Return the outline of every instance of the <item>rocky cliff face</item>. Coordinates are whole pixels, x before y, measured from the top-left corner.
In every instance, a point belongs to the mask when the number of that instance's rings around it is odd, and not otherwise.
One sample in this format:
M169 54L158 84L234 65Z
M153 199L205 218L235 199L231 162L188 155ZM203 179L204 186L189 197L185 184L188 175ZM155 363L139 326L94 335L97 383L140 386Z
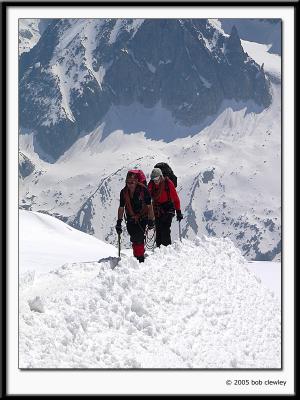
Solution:
M23 179L30 175L35 169L35 167L31 160L21 152L19 152L19 178Z
M225 19L221 19L219 20L221 24L222 28L226 34L230 34L233 26L235 26L238 30L240 38L247 41L265 44L269 45L270 47L268 51L270 53L281 54L281 35L282 31L281 26L282 22L281 19L253 19L249 18L245 19L233 19L227 18Z
M234 26L228 38L208 20L186 20L164 19L80 20L54 20L47 28L38 43L30 52L22 54L20 61L20 97L19 108L21 129L29 129L35 132L36 151L47 155L48 161L55 161L82 135L91 131L102 123L112 106L128 106L136 103L149 110L159 103L166 110L170 112L175 123L187 128L201 123L218 111L223 101L229 99L245 102L251 100L263 109L270 105L271 95L269 82L262 68L258 65L243 51L237 30ZM165 135L161 131L161 139Z

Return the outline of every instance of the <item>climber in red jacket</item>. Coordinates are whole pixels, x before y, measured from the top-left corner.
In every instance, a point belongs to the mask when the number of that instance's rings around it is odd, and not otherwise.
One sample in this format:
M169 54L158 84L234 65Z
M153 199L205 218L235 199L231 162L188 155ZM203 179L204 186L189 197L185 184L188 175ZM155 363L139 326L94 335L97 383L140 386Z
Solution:
M148 185L148 188L152 198L155 218L156 234L156 244L158 248L161 245L167 246L171 244L171 224L176 210L177 221L181 221L183 218L180 208L180 201L174 185L172 181L168 177L164 177L160 168L154 168L151 173L151 180Z

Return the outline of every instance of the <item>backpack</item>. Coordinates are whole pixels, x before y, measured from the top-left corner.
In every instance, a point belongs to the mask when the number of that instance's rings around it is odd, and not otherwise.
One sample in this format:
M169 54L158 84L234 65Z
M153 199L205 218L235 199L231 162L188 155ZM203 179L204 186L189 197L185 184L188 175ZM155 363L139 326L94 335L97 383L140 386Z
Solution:
M136 169L131 169L133 170L129 170L128 173L133 173L137 175L138 181L139 182L146 186L147 186L147 184L146 177L142 170Z
M164 177L168 177L173 183L176 189L177 185L177 177L173 172L173 171L170 166L166 163L162 162L155 164L154 168L160 168L162 172Z

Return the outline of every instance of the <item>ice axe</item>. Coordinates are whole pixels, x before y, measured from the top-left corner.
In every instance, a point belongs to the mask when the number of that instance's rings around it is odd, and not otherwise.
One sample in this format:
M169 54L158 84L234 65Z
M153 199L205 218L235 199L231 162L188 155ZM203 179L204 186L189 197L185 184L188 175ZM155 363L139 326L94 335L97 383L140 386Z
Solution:
M120 259L121 251L121 241L120 236L121 238L121 233L118 233L118 256Z
M179 225L179 236L180 242L182 242L181 227L181 223L180 225L181 221L180 220L178 221Z

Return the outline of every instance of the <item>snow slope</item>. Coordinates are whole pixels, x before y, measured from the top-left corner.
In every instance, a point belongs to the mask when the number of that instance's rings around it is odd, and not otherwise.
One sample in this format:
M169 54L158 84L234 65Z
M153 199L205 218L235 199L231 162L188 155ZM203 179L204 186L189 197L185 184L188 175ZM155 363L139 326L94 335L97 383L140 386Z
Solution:
M98 260L101 258L111 256L117 256L117 249L113 246L75 229L71 227L59 220L51 216L40 213L20 210L19 214L20 238L19 252L20 268L21 273L27 271L42 272L46 272L59 267L65 263Z
M268 52L270 45L263 44L247 41L242 40L241 42L245 52L247 52L251 58L255 59L256 62L261 65L264 63L264 70L279 79L281 79L281 56L274 54Z
M273 292L275 296L279 299L281 298L281 262L254 261L250 261L247 266L247 267L257 278L261 280L261 282Z
M281 363L280 356L280 302L247 268L247 263L229 239L208 238L204 236L189 240L177 241L171 246L157 249L147 257L145 263L140 264L130 255L123 256L118 266L113 271L107 263L70 263L78 256L83 255L83 246L74 246L68 263L44 273L29 271L24 266L24 259L20 257L19 321L20 368L279 368ZM46 256L45 249L49 250L47 236L52 228L51 237L61 249L71 241L78 244L78 236L61 222L54 222L52 218L44 215L36 222L37 214L23 211L21 218L39 226L30 232L32 242L40 245L40 253L36 254L36 248L30 247L27 252L40 259ZM21 247L25 248L26 236L21 234ZM90 239L85 240L86 249L91 249ZM101 242L99 253L104 248ZM84 234L80 234L82 244Z

